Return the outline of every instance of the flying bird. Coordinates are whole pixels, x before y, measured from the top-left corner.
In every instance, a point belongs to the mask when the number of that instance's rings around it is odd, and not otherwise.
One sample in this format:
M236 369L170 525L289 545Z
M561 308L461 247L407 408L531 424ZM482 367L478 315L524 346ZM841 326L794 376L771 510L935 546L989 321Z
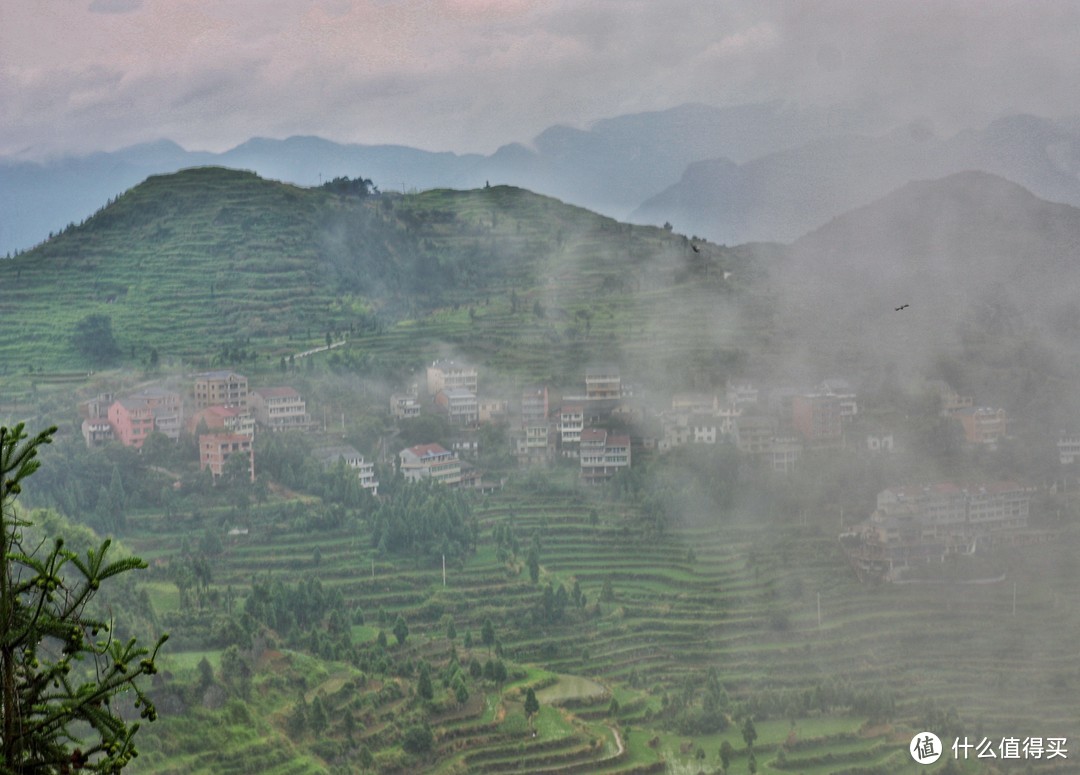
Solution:
M895 307L895 311L900 311L910 306L910 305L906 303L896 308Z

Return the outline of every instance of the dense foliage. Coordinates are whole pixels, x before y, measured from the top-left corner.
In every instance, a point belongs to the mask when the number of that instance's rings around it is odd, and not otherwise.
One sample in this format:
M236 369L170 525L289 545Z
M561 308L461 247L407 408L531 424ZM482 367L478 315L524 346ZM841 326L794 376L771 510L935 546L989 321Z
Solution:
M466 495L429 480L402 486L396 497L379 505L372 518L372 544L381 553L410 553L421 556L444 555L448 558L460 559L475 549L478 538L478 526L472 515L472 507Z
M23 546L23 529L31 525L13 507L24 480L38 469L37 448L50 442L54 427L29 439L22 425L0 429L0 603L0 723L2 727L2 772L15 774L85 769L102 772L119 772L136 754L133 738L140 725L128 722L113 704L117 694L130 689L143 718L156 719L156 710L136 680L156 672L155 658L166 637L162 637L152 650L139 646L134 637L125 642L114 638L110 622L92 614L92 602L105 580L147 565L135 556L106 561L111 542L106 541L82 557L65 548L62 538L55 538L51 549Z

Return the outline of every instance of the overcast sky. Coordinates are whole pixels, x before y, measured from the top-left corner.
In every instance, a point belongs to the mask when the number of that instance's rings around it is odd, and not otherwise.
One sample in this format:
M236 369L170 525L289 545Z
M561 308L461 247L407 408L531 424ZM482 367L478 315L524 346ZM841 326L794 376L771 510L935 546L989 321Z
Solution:
M979 126L1006 112L1024 111L1049 116L1080 114L1080 3L1060 1L973 2L794 2L698 0L72 0L0 1L0 155L36 156L112 149L165 137L189 149L224 150L254 136L314 134L342 142L408 144L431 150L490 152L506 142L528 141L552 123L585 128L596 119L697 101L719 106L779 98L815 106L866 100L905 120L929 117L940 132Z

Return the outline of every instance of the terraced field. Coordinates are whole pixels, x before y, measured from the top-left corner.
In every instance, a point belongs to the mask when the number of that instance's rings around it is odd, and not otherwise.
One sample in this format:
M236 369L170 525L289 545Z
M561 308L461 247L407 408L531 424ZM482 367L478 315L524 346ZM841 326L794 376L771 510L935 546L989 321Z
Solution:
M1016 613L1012 613L1012 584L860 586L847 570L834 537L813 525L784 529L771 522L687 527L644 541L638 514L585 496L489 495L479 511L484 541L463 567L450 567L443 588L440 567L374 555L364 527L323 533L301 532L257 521L250 535L231 541L213 581L243 591L259 573L290 580L313 574L367 612L403 613L416 640L433 653L446 646L442 617L453 616L458 632L478 634L485 617L495 622L504 653L515 665L538 665L565 678L536 673L436 728L441 760L448 772L463 764L468 771L636 771L661 761L692 765L699 745L712 763L724 738L743 751L737 728L691 741L661 730L656 721L665 693L676 694L688 682L700 686L713 666L736 707L756 712L760 737L755 749L762 771L830 772L859 767L902 773L905 727L918 727L930 707L955 708L966 728L983 734L1066 735L1079 719L1071 687L1079 676L1070 645L1077 631L1078 591L1035 592L1077 546L1077 535L1067 532L1053 551L1040 546L1016 550L1012 570L1019 589ZM534 626L528 618L548 581L570 588L576 580L587 597L589 615L566 623ZM512 523L519 537L541 536L540 585L531 584L521 562L499 563L487 534L498 523ZM155 515L139 517L133 548L147 558L170 554L193 525L180 529ZM900 726L866 726L867 715L849 706L851 695L892 691ZM543 707L537 739L520 740L521 698L525 685L542 687ZM570 687L602 687L603 691L558 691L559 681ZM591 612L609 582L614 597ZM608 712L611 696L620 702L615 716ZM590 524L590 510L599 510L599 524ZM320 565L311 563L315 547L320 548Z

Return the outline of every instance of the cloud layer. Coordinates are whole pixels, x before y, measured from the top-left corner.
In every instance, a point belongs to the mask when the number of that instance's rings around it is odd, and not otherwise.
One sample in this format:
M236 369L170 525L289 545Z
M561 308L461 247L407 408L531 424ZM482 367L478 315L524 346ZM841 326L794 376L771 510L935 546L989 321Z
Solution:
M317 0L284 4L250 0L94 0L81 3L9 4L0 17L0 155L40 155L106 150L167 136L192 149L224 150L252 136L316 134L344 142L408 144L435 150L490 152L502 143L528 139L553 123L584 126L599 118L696 101L719 105L778 98L814 105L855 104L906 120L922 118L944 132L982 124L1008 111L1061 115L1080 102L1080 6L1068 1L919 3L668 0Z

